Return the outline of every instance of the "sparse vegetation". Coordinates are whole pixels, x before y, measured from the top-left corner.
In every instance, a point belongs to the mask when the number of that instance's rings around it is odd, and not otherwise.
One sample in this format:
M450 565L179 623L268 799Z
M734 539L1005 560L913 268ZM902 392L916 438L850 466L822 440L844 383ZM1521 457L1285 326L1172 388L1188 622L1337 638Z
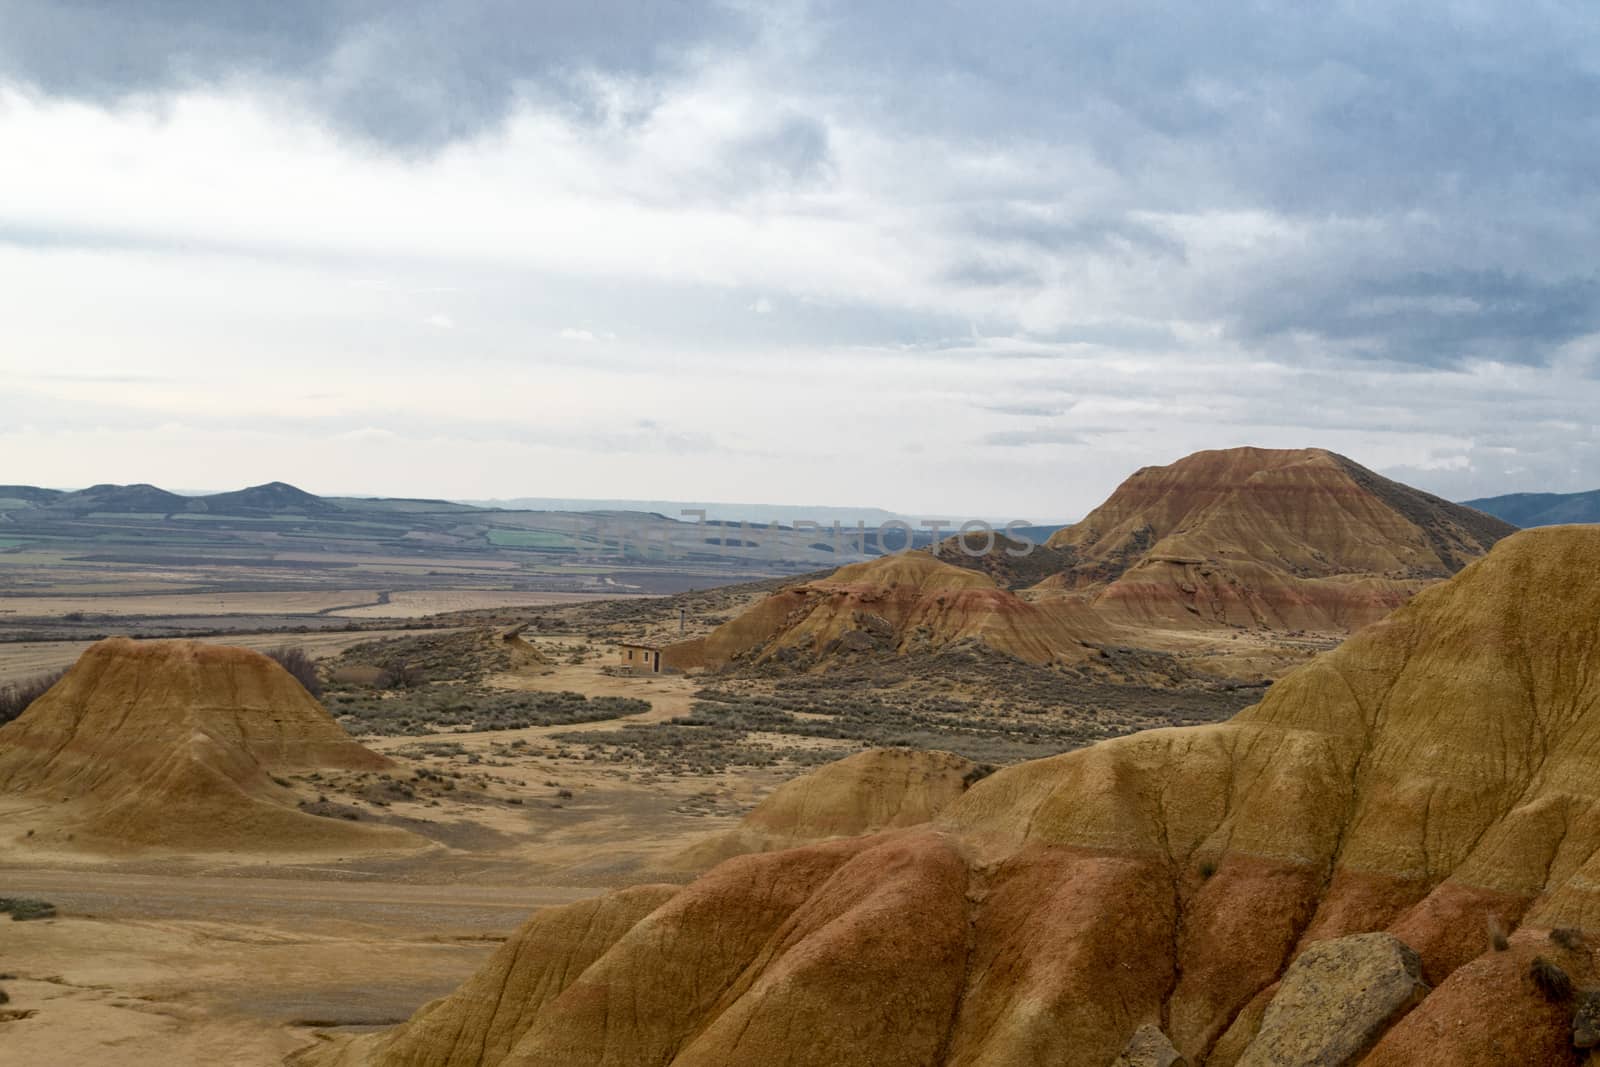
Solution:
M376 681L377 687L402 689L443 682L480 683L488 674L509 669L511 665L510 655L499 643L489 640L489 630L470 630L450 633L428 633L361 643L346 650L332 665L334 672L356 668L374 668L381 673Z
M642 700L606 696L587 698L577 692L485 692L457 686L437 686L386 695L343 693L331 697L329 709L350 732L359 735L419 736L457 728L472 732L564 725L617 718L649 711L651 704Z
M859 664L846 669L763 678L733 677L700 690L690 713L667 723L556 735L588 759L638 763L680 773L710 772L737 766L768 766L785 759L805 766L838 758L855 749L880 746L949 750L990 767L1051 755L1141 728L1212 721L1227 717L1251 699L1237 692L1205 689L1162 690L1098 682L1069 671L1032 667L1007 659L1005 668L992 671L1010 683L990 688L990 670L980 655L970 661L939 657L902 657ZM958 681L973 694L959 696Z
M299 809L308 814L330 818L339 818L350 821L358 821L362 818L360 813L355 807L330 801L324 797L320 797L315 801L302 801L299 805Z
M36 676L25 680L0 687L0 725L18 718L34 700L41 696L66 674L64 669L55 672Z
M16 898L0 898L0 913L9 913L14 921L25 921L56 918L57 912L55 906L45 901L33 898L18 897Z
M315 663L303 647L295 646L283 646L267 651L267 655L281 666L299 682L312 697L320 699L324 693Z
M1543 956L1535 956L1530 965L1530 976L1534 984L1547 999L1554 1002L1561 1002L1570 999L1573 993L1573 984L1571 978L1563 968Z
M968 788L992 774L997 768L989 764L976 764L963 776L963 786Z
M1552 929L1549 934L1549 939L1559 946L1570 951L1578 951L1586 948L1586 943L1580 930L1564 927Z

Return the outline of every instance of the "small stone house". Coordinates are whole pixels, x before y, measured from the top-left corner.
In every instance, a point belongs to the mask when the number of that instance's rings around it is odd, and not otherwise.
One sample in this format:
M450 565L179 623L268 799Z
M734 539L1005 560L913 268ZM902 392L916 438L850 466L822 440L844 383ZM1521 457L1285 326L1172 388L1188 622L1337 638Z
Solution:
M662 652L659 646L649 644L624 642L619 645L620 665L637 673L662 673Z

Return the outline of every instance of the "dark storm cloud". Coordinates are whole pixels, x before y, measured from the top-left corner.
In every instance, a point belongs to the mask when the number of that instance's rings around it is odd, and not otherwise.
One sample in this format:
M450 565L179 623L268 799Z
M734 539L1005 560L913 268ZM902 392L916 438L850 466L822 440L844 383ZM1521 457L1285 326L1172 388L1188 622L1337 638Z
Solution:
M1243 302L1233 328L1252 343L1268 344L1298 332L1309 332L1345 355L1432 366L1452 366L1475 358L1538 365L1548 361L1556 348L1573 339L1600 330L1600 284L1591 277L1568 277L1546 280L1494 270L1444 270L1403 275L1321 279L1318 284L1296 284L1290 279Z
M1139 182L1152 164L1167 199L1216 206L1218 193L1244 194L1288 208L1351 206L1526 176L1530 159L1557 165L1543 180L1571 191L1586 187L1596 127L1592 103L1600 86L1593 7L1568 0L1523 4L1513 11L1496 4L1409 5L1351 2L1311 5L1102 3L1014 0L999 6L928 0L908 19L903 5L889 0L833 0L817 9L831 31L824 45L835 65L860 72L884 110L924 129L1065 139L1091 148L1099 160Z
M661 206L740 201L750 191L806 191L850 178L848 131L917 150L872 157L875 197L859 225L907 214L907 237L928 238L929 254L905 262L939 290L1020 297L981 323L945 309L939 292L911 310L870 292L846 310L806 307L774 291L776 314L708 319L707 332L736 341L786 325L818 343L918 343L974 326L1046 340L1141 349L1176 347L1177 322L1221 325L1229 339L1284 361L1327 353L1431 368L1484 358L1541 366L1564 344L1600 328L1591 251L1600 233L1600 189L1593 162L1600 144L1600 12L1575 0L1406 5L1364 0L1288 5L1007 0L981 5L959 0L791 0L764 5L712 0L452 0L279 0L273 3L0 0L0 83L101 103L213 84L288 94L349 136L404 151L426 151L494 128L522 100L576 117L618 116L583 86L588 71L623 75L642 115L702 66L726 59L738 72L711 87L751 105L735 129L683 175L647 182ZM1064 324L1018 328L1003 309L1062 294ZM1232 240L1229 213L1265 218L1290 238ZM1084 278L1107 281L1096 293L1130 294L1116 310L1089 304L1072 289ZM0 241L48 243L61 237L12 229ZM1219 269L1205 259L1207 240L1230 248ZM1206 233L1170 221L1214 219ZM960 167L981 157L1004 165Z
M1048 171L1011 197L959 204L961 229L978 244L1023 249L1056 263L1136 264L1172 277L1171 291L1150 298L1145 315L1225 323L1234 337L1288 354L1280 342L1289 335L1337 353L1431 366L1480 357L1542 364L1554 348L1599 327L1591 261L1600 191L1592 161L1600 143L1600 14L1590 5L1554 0L1509 8L1488 3L1427 6L1353 2L1307 5L1112 4L1017 0L998 6L931 0L912 18L887 0L838 0L818 7L829 62L857 77L858 96L896 128L971 144L1053 146L1069 156L1052 193ZM1301 229L1295 241L1230 267L1229 276L1193 278L1194 293L1182 293L1194 241L1145 218L1233 212L1264 214ZM1016 262L969 247L944 276L955 283L1029 287L1029 270Z
M583 98L571 96L573 77L591 70L647 77L673 70L693 48L735 42L749 34L749 22L732 7L709 0L587 0L581 3L515 0L397 0L272 0L149 0L134 5L106 0L0 0L0 81L13 81L49 94L114 103L129 97L251 78L281 79L294 84L338 127L373 141L401 148L433 146L480 132L503 119L521 92L559 91L567 104L582 107Z

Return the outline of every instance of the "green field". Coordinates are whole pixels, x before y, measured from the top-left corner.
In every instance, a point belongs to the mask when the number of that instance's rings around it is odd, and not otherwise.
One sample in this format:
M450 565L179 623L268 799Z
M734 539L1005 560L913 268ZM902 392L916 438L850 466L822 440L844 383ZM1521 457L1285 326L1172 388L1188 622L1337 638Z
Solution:
M490 528L487 532L488 543L500 547L532 548L558 550L574 548L571 535L542 530L514 530L499 528Z

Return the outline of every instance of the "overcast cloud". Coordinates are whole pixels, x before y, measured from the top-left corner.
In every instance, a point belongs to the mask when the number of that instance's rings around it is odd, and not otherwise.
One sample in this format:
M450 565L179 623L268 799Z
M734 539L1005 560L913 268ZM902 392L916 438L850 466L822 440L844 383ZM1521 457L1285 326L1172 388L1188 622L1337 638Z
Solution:
M1600 108L1600 14L1584 3L1228 5L1033 2L585 2L0 2L0 480L72 485L111 480L221 489L280 477L322 492L814 501L1045 520L1078 516L1134 468L1206 447L1321 445L1448 496L1600 487L1600 276L1595 265Z

